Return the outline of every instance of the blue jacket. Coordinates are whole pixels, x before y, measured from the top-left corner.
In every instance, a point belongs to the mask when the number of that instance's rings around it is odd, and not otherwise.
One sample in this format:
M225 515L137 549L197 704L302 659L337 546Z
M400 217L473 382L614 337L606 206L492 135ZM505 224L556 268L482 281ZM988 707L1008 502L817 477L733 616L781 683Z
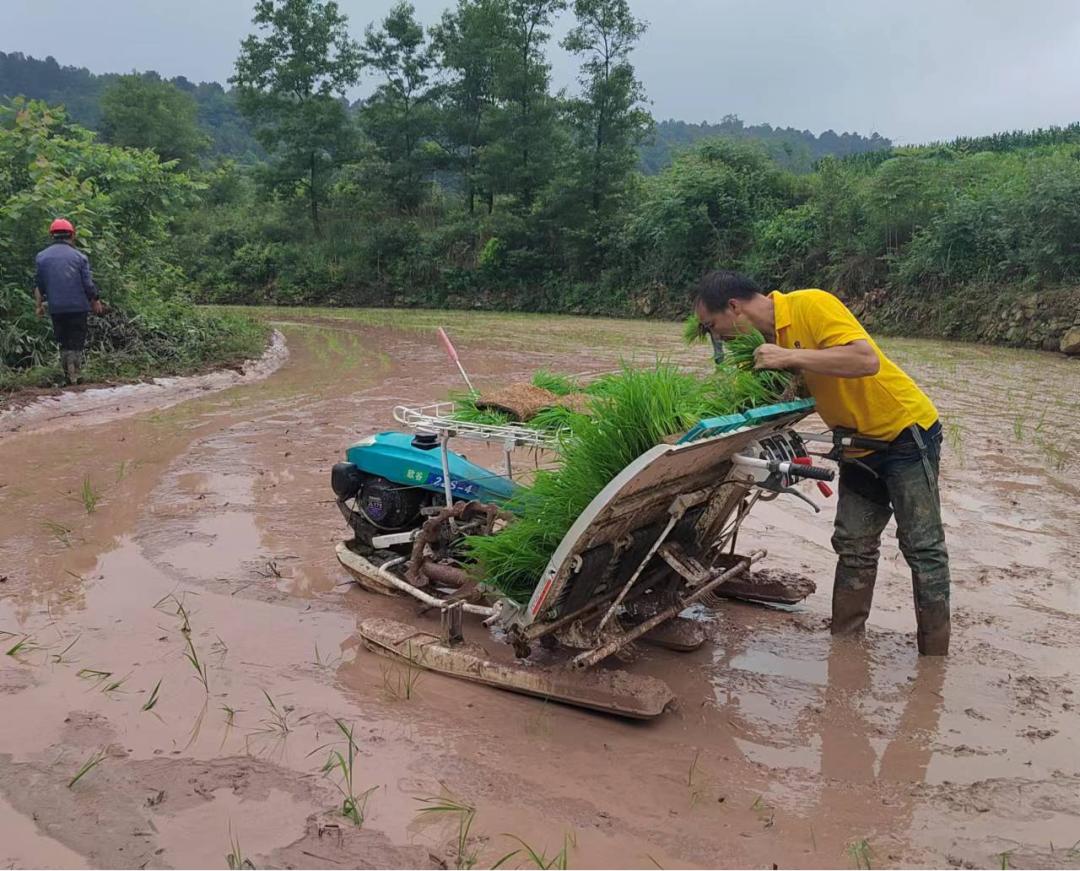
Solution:
M67 242L55 242L36 255L36 283L47 303L50 314L89 312L91 300L98 299L98 291L93 282L89 261L86 255Z

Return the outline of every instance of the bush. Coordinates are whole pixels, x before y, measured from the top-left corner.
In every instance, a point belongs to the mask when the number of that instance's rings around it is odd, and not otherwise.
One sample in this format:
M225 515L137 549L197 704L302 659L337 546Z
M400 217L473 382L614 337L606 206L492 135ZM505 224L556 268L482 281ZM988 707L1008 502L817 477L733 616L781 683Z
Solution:
M32 296L34 254L48 242L45 231L52 218L62 214L76 223L79 246L91 257L96 279L112 309L107 319L91 318L89 374L146 374L162 371L174 372L258 349L263 329L235 317L222 319L196 311L190 302L187 283L170 242L169 217L178 208L194 201L200 185L171 165L163 165L154 153L97 143L94 134L68 123L63 111L19 99L0 107L0 369L0 383L10 386L47 378L57 356L49 322L34 317Z

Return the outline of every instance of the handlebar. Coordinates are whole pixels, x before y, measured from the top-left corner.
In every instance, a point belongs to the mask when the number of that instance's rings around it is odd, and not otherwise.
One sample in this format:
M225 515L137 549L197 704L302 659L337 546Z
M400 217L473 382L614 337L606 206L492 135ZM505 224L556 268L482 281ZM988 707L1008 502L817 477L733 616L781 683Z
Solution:
M843 437L840 442L845 446L873 451L887 450L891 444L888 441L857 436Z
M786 472L793 477L810 479L829 482L833 481L835 477L835 472L831 469L817 466L792 463Z
M806 442L820 442L832 444L837 452L841 448L852 448L871 451L884 451L890 447L890 442L858 435L849 430L838 429L830 432L821 434L813 433L799 433L800 437Z

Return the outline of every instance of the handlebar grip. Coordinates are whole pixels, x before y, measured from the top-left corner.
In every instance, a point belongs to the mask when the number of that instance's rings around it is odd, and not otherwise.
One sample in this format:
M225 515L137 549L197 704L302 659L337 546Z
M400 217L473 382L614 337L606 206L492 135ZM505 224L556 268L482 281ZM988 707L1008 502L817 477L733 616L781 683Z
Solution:
M789 474L793 477L807 478L822 481L833 481L835 477L835 472L831 469L817 466L800 464L792 464L789 468Z

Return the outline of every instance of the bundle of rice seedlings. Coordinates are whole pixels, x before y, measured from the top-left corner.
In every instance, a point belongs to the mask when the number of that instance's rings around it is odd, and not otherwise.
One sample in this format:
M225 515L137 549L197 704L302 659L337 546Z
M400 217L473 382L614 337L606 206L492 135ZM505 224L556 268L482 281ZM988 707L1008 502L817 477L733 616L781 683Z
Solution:
M559 396L565 396L582 391L581 385L571 377L542 369L534 373L531 382L534 386L545 389Z
M755 329L725 341L725 357L722 365L737 373L751 373L767 395L783 396L791 387L796 377L792 372L781 370L754 370L754 352L766 341L761 332Z
M453 418L463 422L484 425L508 425L511 421L511 417L507 413L488 408L478 408L476 403L480 396L475 392L450 392L449 398L454 404Z
M539 472L532 487L518 495L506 506L519 518L494 536L469 538L467 547L477 577L489 587L519 601L527 599L564 534L593 498L623 469L637 457L672 434L684 432L704 417L732 413L775 400L770 381L753 372L729 367L704 380L659 361L652 369L632 369L625 365L618 374L601 378L589 415L577 415L562 451L562 466L557 470Z
M691 313L686 319L683 326L683 340L687 345L691 345L708 341L708 334L701 324L696 314Z
M552 432L571 431L580 426L582 421L587 415L562 406L553 406L538 413L528 421L528 426L535 429Z

